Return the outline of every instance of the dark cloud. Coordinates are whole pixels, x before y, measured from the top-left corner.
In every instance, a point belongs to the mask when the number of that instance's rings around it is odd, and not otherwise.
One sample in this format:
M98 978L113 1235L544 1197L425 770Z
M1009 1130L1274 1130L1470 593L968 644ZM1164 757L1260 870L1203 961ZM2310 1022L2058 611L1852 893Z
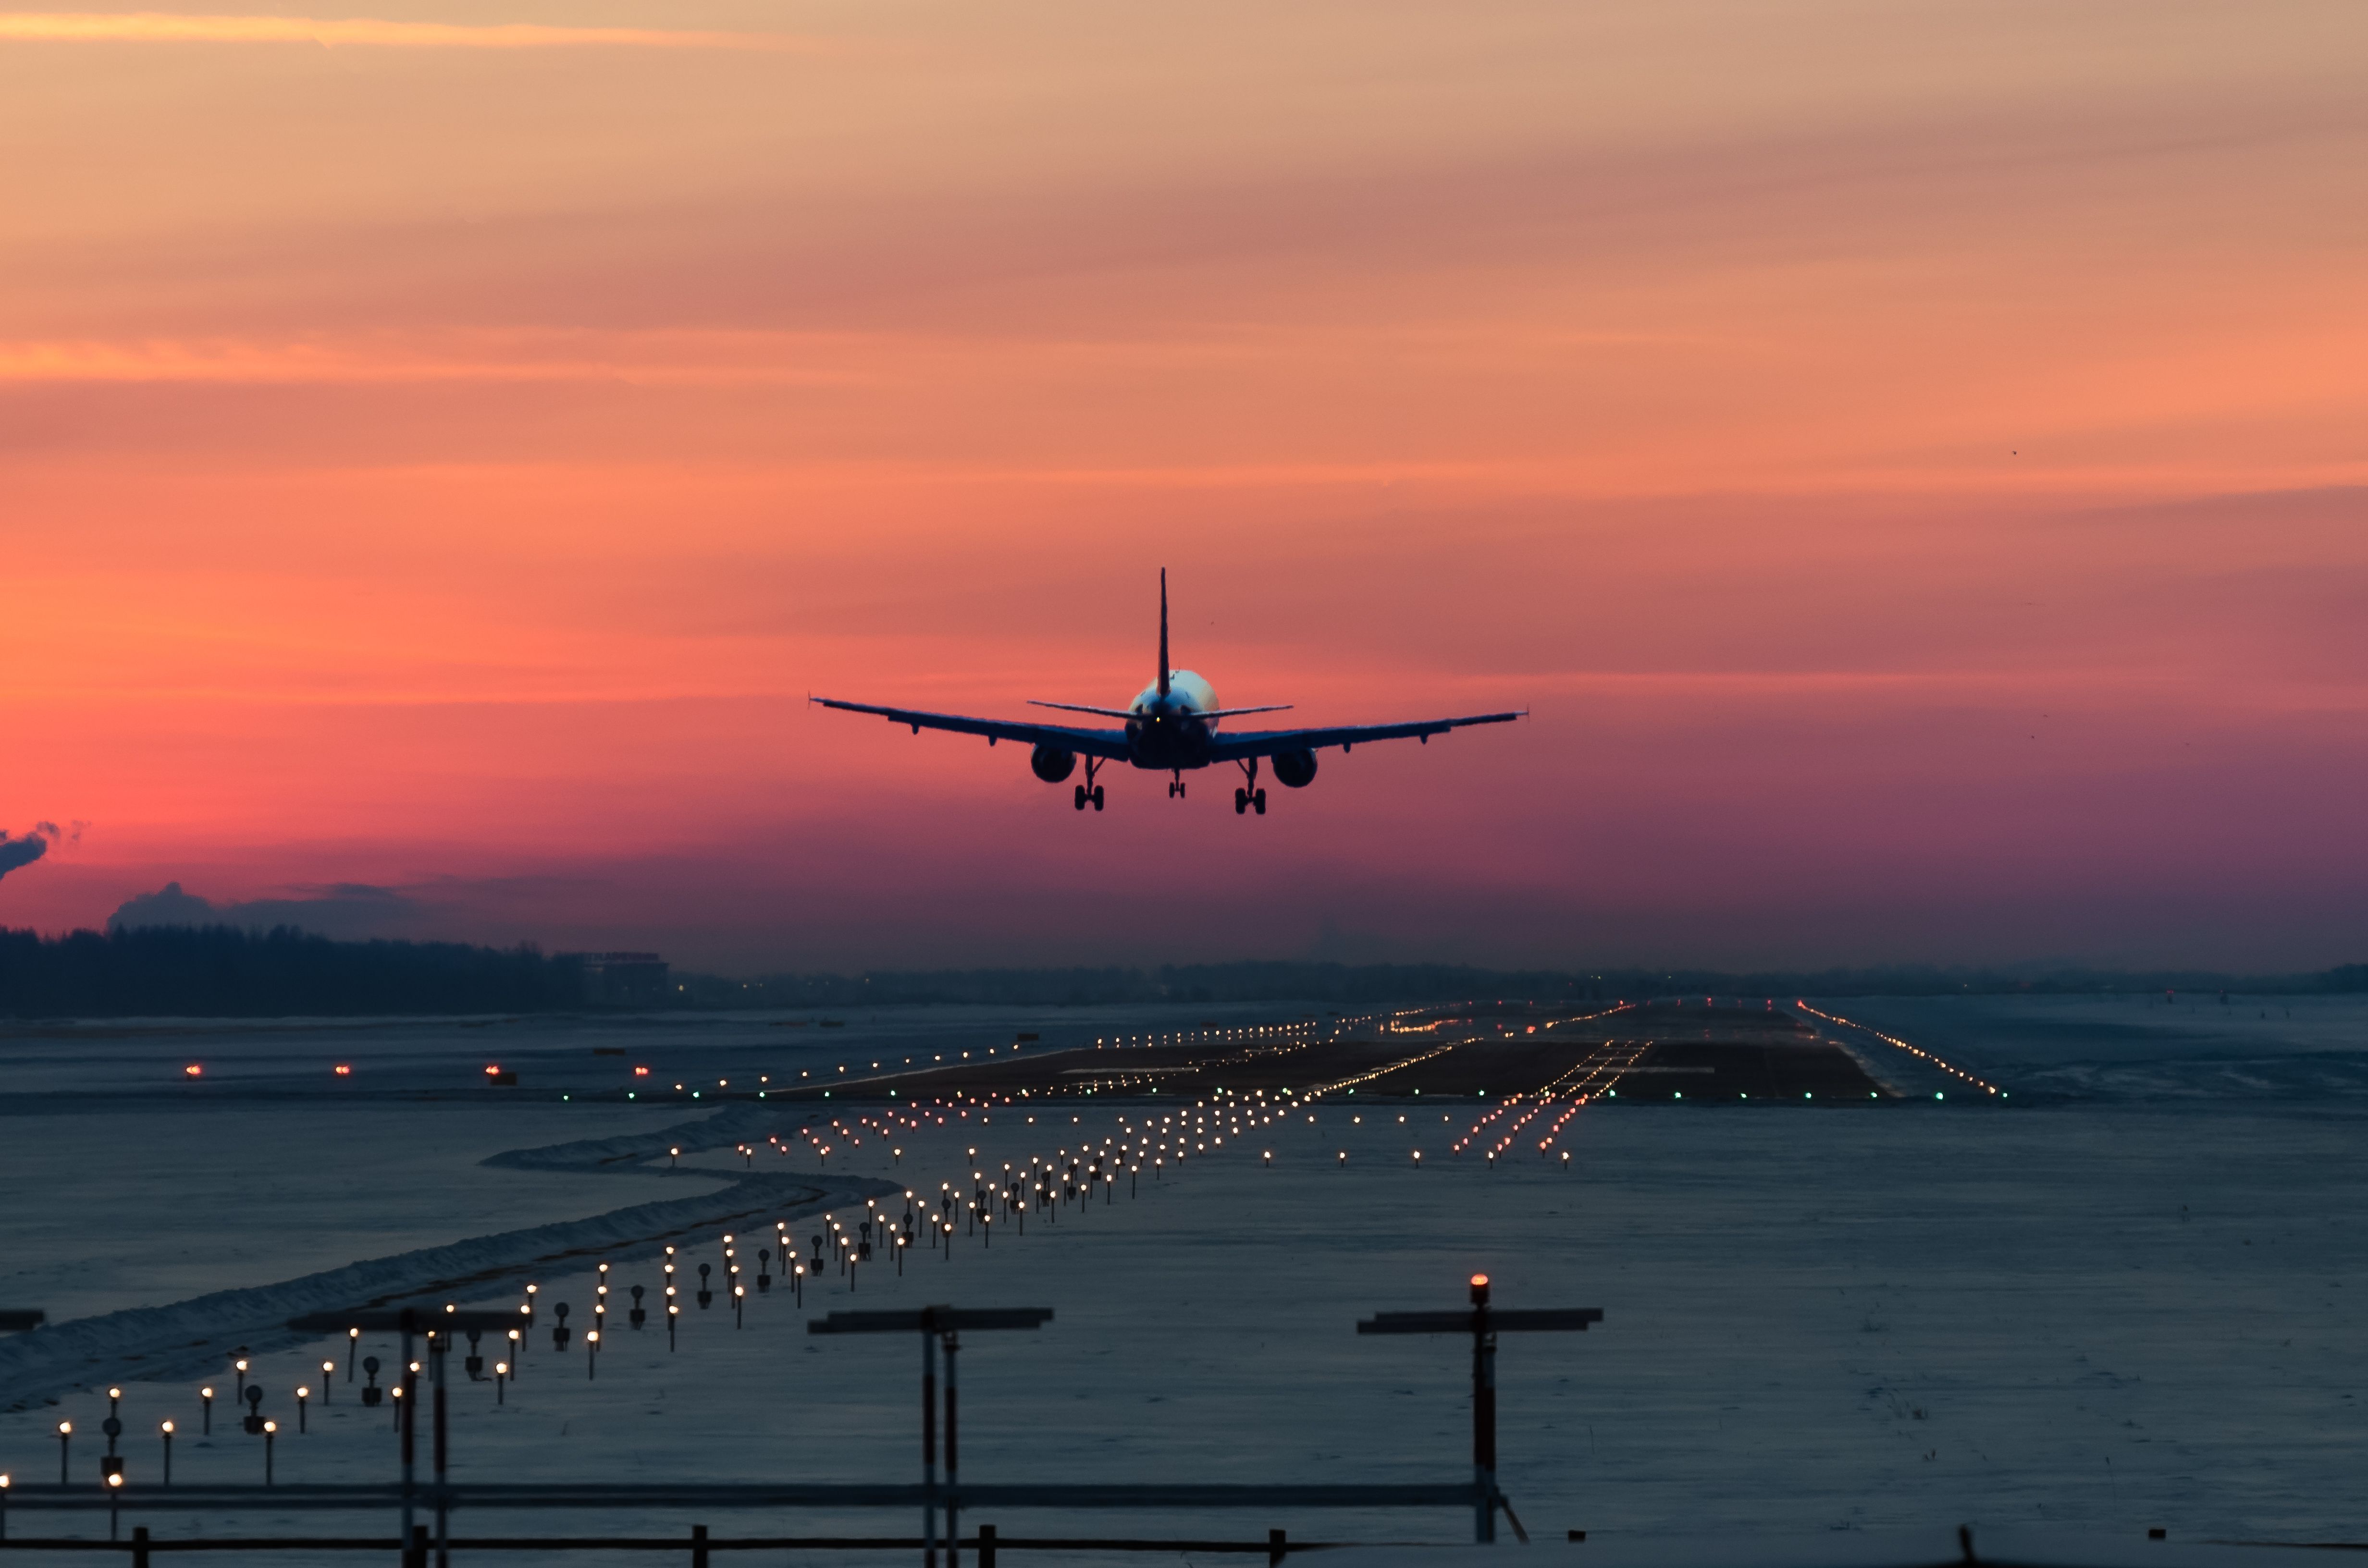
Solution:
M61 831L54 823L40 822L23 836L13 836L0 829L0 877L42 858L61 836ZM78 839L82 824L75 824L74 838Z
M122 903L108 921L111 929L155 926L196 926L225 925L253 929L292 926L321 936L345 939L421 936L426 910L418 901L397 890L362 883L336 883L297 890L297 896L218 903L187 892L175 881L154 893L137 895Z

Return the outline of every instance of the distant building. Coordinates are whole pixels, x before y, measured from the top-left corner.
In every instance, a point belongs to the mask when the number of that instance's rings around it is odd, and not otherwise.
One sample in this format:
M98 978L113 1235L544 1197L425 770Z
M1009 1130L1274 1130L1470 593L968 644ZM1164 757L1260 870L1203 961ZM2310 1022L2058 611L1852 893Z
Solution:
M612 951L562 955L575 960L581 970L585 1000L588 1005L612 1006L656 1006L669 1000L668 964L655 952Z

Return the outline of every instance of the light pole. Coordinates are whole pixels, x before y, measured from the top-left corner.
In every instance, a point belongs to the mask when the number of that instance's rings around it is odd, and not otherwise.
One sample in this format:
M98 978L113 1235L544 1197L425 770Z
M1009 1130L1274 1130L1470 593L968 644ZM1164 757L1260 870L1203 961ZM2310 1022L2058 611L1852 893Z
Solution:
M925 1568L936 1568L937 1504L942 1496L946 1510L947 1568L958 1568L959 1513L956 1361L959 1330L1034 1330L1053 1317L1052 1309L961 1309L942 1305L905 1312L837 1312L808 1324L810 1335L918 1332L922 1340ZM946 1483L941 1493L937 1481L937 1355L941 1347L945 1355L944 1410Z
M1469 1332L1473 1337L1475 1540L1494 1541L1494 1513L1501 1506L1521 1541L1529 1539L1497 1483L1495 1385L1496 1334L1500 1331L1583 1331L1604 1317L1600 1308L1496 1312L1489 1306L1489 1282L1486 1274L1470 1277L1471 1311L1380 1313L1357 1324L1358 1334L1394 1335Z

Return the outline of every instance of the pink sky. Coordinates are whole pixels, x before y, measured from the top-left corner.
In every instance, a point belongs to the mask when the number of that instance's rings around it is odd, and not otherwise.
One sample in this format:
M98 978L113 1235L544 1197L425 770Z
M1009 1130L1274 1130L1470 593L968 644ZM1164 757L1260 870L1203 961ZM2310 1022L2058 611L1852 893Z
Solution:
M1539 965L2068 961L2292 969L2366 958L2368 698L2368 128L2359 5L1515 4L541 6L260 15L0 14L0 512L9 600L0 623L1 829L85 821L81 839L0 879L0 924L86 926L170 879L220 902L362 882L405 892L404 934L643 947L724 971L1335 956ZM807 693L1023 717L1025 698L1116 703L1152 676L1155 574L1172 569L1178 655L1235 704L1292 700L1312 722L1530 707L1525 724L1358 751L1246 822L1213 770L1174 803L1156 775L1119 775L1098 817L1028 775L1024 752L806 709Z

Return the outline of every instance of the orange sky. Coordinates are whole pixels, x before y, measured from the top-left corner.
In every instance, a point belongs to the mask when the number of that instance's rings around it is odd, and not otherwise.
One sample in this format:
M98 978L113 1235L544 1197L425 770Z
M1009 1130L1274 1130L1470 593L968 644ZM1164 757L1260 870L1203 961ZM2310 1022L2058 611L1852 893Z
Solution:
M170 881L221 902L363 883L402 891L400 933L639 947L724 970L1321 956L1568 964L2069 960L2301 968L2364 956L2368 493L2368 11L2354 3L1094 6L1015 5L374 6L368 14L0 13L0 500L9 612L0 619L1 828L87 822L81 839L0 879L0 923L65 928ZM1083 820L1010 749L806 710L807 692L1019 716L1026 697L1113 703L1149 679L1157 567L1174 571L1178 656L1235 703L1293 700L1315 722L1530 706L1529 724L1326 758L1317 784L1244 823L1214 771L1180 804L1135 774Z

